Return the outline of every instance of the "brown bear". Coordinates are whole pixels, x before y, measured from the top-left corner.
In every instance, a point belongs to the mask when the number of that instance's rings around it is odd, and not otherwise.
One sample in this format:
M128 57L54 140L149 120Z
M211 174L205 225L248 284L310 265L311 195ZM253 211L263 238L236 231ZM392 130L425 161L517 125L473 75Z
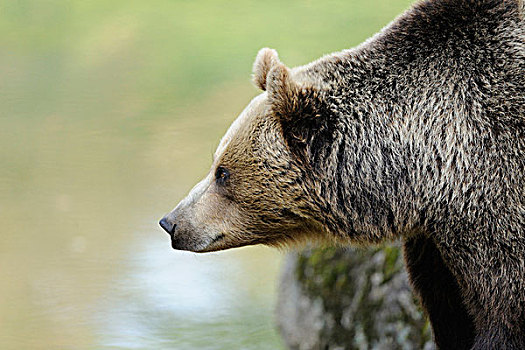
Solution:
M370 244L398 239L403 240L407 267L412 284L432 324L435 342L440 349L525 349L525 45L524 6L522 0L426 0L418 3L375 36L356 48L328 55L308 65L291 69L282 64L274 50L261 49L254 64L254 82L263 92L248 105L222 139L215 154L210 172L159 224L170 234L173 248L201 252L207 252L261 243L277 246L308 240L328 241L341 244Z

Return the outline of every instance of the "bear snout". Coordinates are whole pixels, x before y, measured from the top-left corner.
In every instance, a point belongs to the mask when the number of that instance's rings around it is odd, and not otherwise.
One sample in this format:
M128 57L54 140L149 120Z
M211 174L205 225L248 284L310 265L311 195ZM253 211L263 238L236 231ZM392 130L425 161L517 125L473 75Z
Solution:
M166 217L164 217L159 221L159 225L171 236L173 235L176 225L177 226L174 222L170 220Z

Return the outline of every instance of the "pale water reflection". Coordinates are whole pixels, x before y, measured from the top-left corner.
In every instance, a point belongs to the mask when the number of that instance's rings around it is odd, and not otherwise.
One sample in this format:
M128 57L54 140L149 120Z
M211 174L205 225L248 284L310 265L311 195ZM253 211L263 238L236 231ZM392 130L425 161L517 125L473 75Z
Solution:
M79 237L71 239L70 253L43 256L37 261L19 262L18 268L6 265L11 271L2 270L2 293L4 297L0 303L2 320L0 349L253 349L277 349L281 347L273 322L273 308L275 296L275 278L280 258L279 252L262 248L248 248L230 252L202 255L171 251L168 238L160 232L148 231L136 236L119 254L100 256L84 256L81 262L75 256L88 248L88 243Z
M166 250L166 240L153 240L140 247L142 252L129 258L129 274L114 280L116 288L99 305L101 345L134 349L165 347L179 349L278 349L280 345L274 329L272 307L275 294L275 281L273 277L280 260L278 253L267 249L249 248L230 253L200 255Z

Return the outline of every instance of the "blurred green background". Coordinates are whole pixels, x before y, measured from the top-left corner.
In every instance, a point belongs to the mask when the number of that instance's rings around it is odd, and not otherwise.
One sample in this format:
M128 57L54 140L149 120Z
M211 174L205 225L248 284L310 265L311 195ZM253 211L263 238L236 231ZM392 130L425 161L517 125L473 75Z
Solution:
M250 83L251 66L258 49L268 46L277 49L283 62L290 66L305 64L325 54L355 46L380 29L410 5L411 0L285 1L205 1L7 0L0 3L0 215L2 231L0 237L0 349L277 349L283 346L273 324L273 307L281 252L262 247L245 248L219 253L200 255L172 251L167 236L156 224L208 170L213 151L229 124L258 91Z

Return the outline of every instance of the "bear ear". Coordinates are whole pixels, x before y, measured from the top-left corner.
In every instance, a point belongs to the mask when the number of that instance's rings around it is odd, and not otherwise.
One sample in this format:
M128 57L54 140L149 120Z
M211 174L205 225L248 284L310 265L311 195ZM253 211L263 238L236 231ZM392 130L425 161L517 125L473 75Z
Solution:
M253 67L253 83L259 88L264 91L266 91L267 77L269 73L273 66L280 63L278 56L277 51L267 48L262 48L258 53L255 60Z
M297 82L292 78L290 70L283 64L279 62L272 67L266 79L266 89L268 93L268 100L272 110L281 120L287 122L317 116L320 112L321 105L321 100L319 96L320 92L317 88Z
M253 83L262 90L268 92L268 100L273 112L283 121L289 121L296 120L300 117L314 116L318 114L320 105L319 89L309 85L297 82L292 78L290 69L281 63L275 50L267 48L263 48L258 52L253 68Z

